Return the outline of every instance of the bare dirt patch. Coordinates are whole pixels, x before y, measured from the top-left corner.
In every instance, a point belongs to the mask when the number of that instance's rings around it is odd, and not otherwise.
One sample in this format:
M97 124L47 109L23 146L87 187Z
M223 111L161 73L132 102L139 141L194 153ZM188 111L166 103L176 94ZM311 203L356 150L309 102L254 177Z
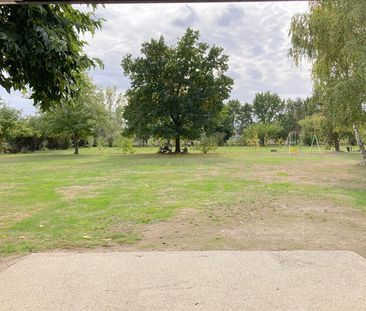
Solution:
M3 192L15 189L16 187L14 185L6 184L0 184L0 193Z
M292 198L269 202L266 207L259 203L255 206L237 204L230 207L225 206L211 210L186 209L178 211L174 217L166 221L145 225L141 228L142 240L135 246L139 249L158 250L211 250L220 249L243 250L294 250L298 249L317 250L349 250L354 251L366 257L366 220L365 213L360 210L351 207L335 205L321 200L308 200Z
M10 224L14 224L32 215L33 211L21 211L17 212L12 212L1 215L0 216L0 225L4 225L5 224L9 225Z
M59 188L57 192L61 195L62 195L65 200L73 200L77 198L90 198L96 196L96 191L100 188L100 184L89 184L87 185L76 185L67 187Z
M268 183L277 182L290 182L298 185L327 186L337 186L346 187L350 189L359 189L360 187L366 190L366 183L359 182L365 179L365 175L366 171L359 170L354 164L336 163L318 163L304 162L299 165L299 163L294 163L270 165L261 164L259 165L252 165L250 170L237 170L233 175L234 177L243 178L247 178Z
M179 210L174 217L164 222L158 222L141 226L140 233L143 239L137 244L138 249L165 250L186 250L209 249L209 242L216 234L217 228L212 220L204 215L200 210L189 208L187 209Z

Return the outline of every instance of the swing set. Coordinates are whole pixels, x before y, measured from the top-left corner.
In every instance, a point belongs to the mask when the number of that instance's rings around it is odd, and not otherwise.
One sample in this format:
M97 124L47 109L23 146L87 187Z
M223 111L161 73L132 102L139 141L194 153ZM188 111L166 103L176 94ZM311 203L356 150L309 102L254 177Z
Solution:
M290 132L285 142L284 147L284 148L288 148L288 153L291 154L297 154L302 153L301 146L301 142L305 136L305 133L295 132ZM316 146L319 153L321 155L321 151L319 141L317 136L315 133L311 133L309 136L311 135L311 142L310 146L311 148L311 152L313 152L313 148Z

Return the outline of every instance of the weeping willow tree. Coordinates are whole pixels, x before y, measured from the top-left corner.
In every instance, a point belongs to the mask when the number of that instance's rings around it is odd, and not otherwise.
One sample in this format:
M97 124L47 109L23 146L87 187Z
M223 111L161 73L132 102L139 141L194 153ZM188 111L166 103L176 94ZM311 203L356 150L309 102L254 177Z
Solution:
M366 152L358 128L365 124L366 115L361 106L366 100L366 51L365 47L366 37L366 1L360 0L320 0L309 2L309 12L295 15L291 20L290 35L292 46L289 51L289 56L293 59L295 64L299 66L303 60L309 60L312 64L312 74L314 90L319 97L322 111L325 117L332 121L334 129L340 131L346 127L352 127L363 156L363 162L366 166Z

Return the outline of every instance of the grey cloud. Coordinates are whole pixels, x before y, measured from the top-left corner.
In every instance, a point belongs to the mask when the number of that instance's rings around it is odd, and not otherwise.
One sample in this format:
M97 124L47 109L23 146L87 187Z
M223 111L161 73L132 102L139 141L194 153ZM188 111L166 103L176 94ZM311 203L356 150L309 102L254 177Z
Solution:
M263 75L261 71L260 70L248 68L247 71L248 76L255 82L259 82L262 79Z
M179 27L184 27L186 28L191 26L197 21L198 17L195 11L191 6L187 5L186 5L180 10L179 11L179 16L175 18L172 20L172 24Z
M250 53L255 57L258 57L265 53L265 51L263 47L257 45L250 49Z
M228 7L218 20L218 25L224 27L235 26L241 23L242 19L245 17L245 13L243 9L240 6L236 5L229 5Z

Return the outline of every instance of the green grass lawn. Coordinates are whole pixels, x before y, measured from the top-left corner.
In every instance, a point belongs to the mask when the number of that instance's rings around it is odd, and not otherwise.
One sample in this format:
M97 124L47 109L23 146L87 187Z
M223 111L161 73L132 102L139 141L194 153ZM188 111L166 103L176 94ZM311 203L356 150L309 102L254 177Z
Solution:
M274 153L264 148L224 147L211 154L163 155L156 154L156 148L142 148L132 155L124 155L117 149L81 149L81 155L72 155L72 150L0 156L0 255L50 249L59 249L128 246L132 248L158 248L159 240L149 237L149 229L168 224L173 227L172 220L184 210L196 210L199 219L208 219L197 225L197 236L202 235L202 239L192 239L184 242L193 249L224 248L227 237L216 234L242 218L248 225L256 223L258 217L270 218L287 225L312 217L311 223L317 222L317 212L303 211L302 201L307 203L306 207L316 204L329 205L330 214L333 207L343 207L351 216L349 229L357 227L358 234L363 234L352 221L356 222L366 215L366 170L356 164L360 161L360 154L341 153L337 155L332 153L319 154L303 148L304 154L290 155L284 150ZM289 210L279 209L285 202L292 202L299 212L289 216ZM244 244L234 244L228 240L232 248L245 248ZM176 249L180 249L181 241L177 238L174 243ZM324 216L327 222L331 225L334 217ZM302 245L298 240L286 248ZM237 241L246 239L239 231ZM186 222L191 224L196 220L194 215ZM150 238L148 245L143 243L145 238ZM180 221L180 226L185 227L184 221ZM264 224L271 229L271 223Z

